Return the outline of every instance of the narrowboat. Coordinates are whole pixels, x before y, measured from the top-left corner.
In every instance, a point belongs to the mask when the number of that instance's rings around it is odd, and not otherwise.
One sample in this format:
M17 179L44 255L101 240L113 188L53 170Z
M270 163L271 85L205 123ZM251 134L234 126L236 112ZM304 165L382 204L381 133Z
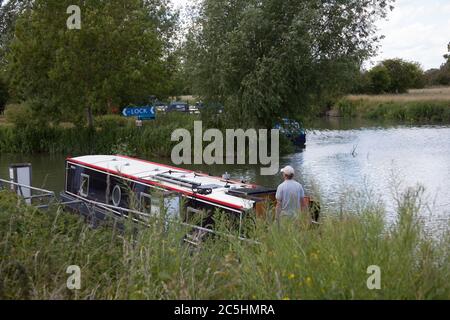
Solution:
M214 215L218 213L223 214L235 221L239 229L239 235L245 236L241 233L243 219L259 217L265 218L267 206L274 205L276 189L263 187L239 181L230 180L228 176L220 177L214 177L206 174L125 156L94 155L66 159L65 189L61 194L62 200L68 208L78 212L91 220L98 222L108 219L112 214L122 218L128 208L143 214L138 218L145 221L149 217L157 217L164 214L164 219L190 224L209 230L214 228Z
M203 227L213 224L212 217L217 210L231 217L241 221L250 213L263 216L266 203L274 201L276 190L236 181L230 180L226 177L215 177L205 174L152 162L123 156L94 155L66 159L65 189L61 194L62 201L71 209L81 213L88 218L100 221L107 219L111 212L116 213L119 217L124 214L119 210L109 210L113 208L133 208L138 211L151 216L158 216L163 210L166 218L187 222L193 220L193 215L203 214L204 219L200 222ZM92 204L86 207L85 203Z

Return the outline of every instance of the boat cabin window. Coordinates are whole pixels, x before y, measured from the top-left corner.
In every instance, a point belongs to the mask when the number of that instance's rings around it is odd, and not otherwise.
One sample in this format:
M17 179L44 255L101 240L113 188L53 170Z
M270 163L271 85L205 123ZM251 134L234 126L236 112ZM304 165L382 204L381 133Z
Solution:
M89 193L89 182L90 178L89 176L85 174L81 174L81 181L80 185L79 194L84 197L88 197Z
M149 194L142 192L141 191L139 200L141 213L142 212L150 215L154 215L158 216L161 212L160 208L161 204L161 197L163 196L156 193L154 194Z
M112 200L113 204L115 207L119 207L121 202L122 195L122 191L119 185L116 185L113 190L112 193Z
M151 214L152 204L152 199L150 195L143 193L141 193L140 196L140 201L141 211L144 213Z

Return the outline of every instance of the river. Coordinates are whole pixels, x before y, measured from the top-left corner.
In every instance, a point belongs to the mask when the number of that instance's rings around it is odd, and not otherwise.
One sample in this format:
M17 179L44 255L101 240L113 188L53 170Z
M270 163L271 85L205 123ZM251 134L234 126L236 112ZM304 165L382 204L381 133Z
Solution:
M350 206L348 196L354 194L384 203L388 211L388 218L395 219L394 211L395 205L395 186L401 191L419 184L425 187L424 201L427 205L422 212L422 216L428 225L435 229L445 228L450 221L450 126L375 126L369 123L361 123L357 121L345 122L341 120L325 121L314 124L308 133L306 150L281 158L281 166L292 165L298 173L297 177L309 192L318 192L321 196L323 206L333 211L343 210ZM28 162L33 164L33 185L60 192L64 185L64 156L34 155L0 155L0 177L7 177L9 164ZM191 169L217 175L227 172L234 178L243 178L259 184L275 187L281 182L280 176L259 176L259 167L253 166L184 166ZM170 163L170 159L148 159L154 161Z

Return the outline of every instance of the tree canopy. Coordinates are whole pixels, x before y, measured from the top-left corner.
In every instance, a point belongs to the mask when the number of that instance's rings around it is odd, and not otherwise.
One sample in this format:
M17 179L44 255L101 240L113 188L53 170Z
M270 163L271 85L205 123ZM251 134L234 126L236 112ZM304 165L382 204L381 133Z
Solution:
M410 89L424 88L426 82L425 75L423 70L419 63L406 61L401 59L388 59L381 62L370 70L362 73L360 77L360 81L357 82L355 91L357 93L376 94L389 93L400 94L405 93Z
M44 115L48 118L58 120L66 117L80 124L85 110L102 113L106 112L108 107L143 102L150 95L164 96L169 92L171 76L170 72L171 42L175 30L177 15L169 10L167 0L118 0L100 1L34 0L31 8L25 10L16 21L14 36L7 55L10 83L17 91L20 98L29 101L38 115ZM66 12L67 8L77 2L81 9L81 30L69 30L65 24L69 16Z
M436 67L435 69L431 69L425 72L425 80L427 85L432 86L441 85L446 86L450 85L450 43L449 43L447 48L447 52L444 56L445 61L438 70Z
M8 1L0 0L0 65L4 65L6 63L5 58L6 53L10 42L14 34L15 25L16 21L21 14L27 9L31 8L33 0L10 0Z
M9 96L8 89L8 87L0 75L0 114L3 113L4 108L7 102Z
M391 85L391 77L389 69L385 65L379 64L381 65L376 66L368 73L368 77L369 81L366 85L367 87L363 89L368 93L380 94L385 93L390 91Z
M362 63L376 51L378 38L376 35L374 21L384 17L389 9L393 9L391 1L353 0L308 0L304 1L288 0L227 0L223 1L203 0L192 14L193 24L189 32L186 47L186 68L191 77L193 90L206 100L222 102L238 123L250 125L255 124L270 127L282 117L298 118L306 113L308 109L346 91L359 71Z
M420 88L424 86L423 71L419 63L411 62L406 61L401 59L389 59L382 62L382 65L388 69L390 77L390 85L388 88L388 92L395 93L406 93L409 89L413 89Z
M447 52L444 56L444 58L448 61L446 62L450 62L450 41L447 47Z

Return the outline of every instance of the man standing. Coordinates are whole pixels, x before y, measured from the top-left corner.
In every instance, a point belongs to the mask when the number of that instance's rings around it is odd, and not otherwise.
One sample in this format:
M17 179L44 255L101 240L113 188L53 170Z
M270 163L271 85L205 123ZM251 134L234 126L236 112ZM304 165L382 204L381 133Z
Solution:
M290 165L281 170L285 181L278 187L276 195L277 203L276 209L277 215L277 220L284 216L291 217L299 217L302 208L303 202L305 195L304 190L301 184L293 180L295 173L294 169Z

